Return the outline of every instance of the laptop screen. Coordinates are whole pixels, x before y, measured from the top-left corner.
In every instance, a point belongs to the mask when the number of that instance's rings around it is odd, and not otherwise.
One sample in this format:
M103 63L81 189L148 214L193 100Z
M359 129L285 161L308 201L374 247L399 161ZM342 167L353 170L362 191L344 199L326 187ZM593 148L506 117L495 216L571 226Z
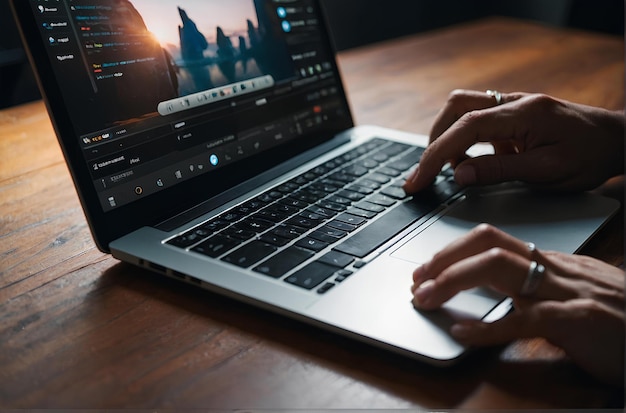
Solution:
M83 159L102 212L106 213L194 180L216 178L239 173L253 162L262 163L265 155L280 159L280 148L292 147L299 142L310 142L351 125L350 116L317 3L311 0L31 0L31 6L61 97L67 112L77 149Z

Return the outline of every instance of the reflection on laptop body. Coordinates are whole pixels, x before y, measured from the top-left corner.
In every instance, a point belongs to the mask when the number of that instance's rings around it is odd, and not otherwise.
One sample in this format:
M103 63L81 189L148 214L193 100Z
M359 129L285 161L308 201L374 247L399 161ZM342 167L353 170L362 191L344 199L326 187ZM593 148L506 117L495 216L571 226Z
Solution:
M410 198L400 189L404 178L422 154L425 137L374 127L354 127L318 1L310 0L182 0L178 1L126 0L12 1L49 109L97 246L121 260L419 359L444 364L455 361L468 350L449 337L445 327L457 316L495 320L508 312L511 300L481 288L455 296L440 312L420 313L410 305L411 270L447 243L481 222L490 222L543 248L574 252L617 210L616 202L588 195L538 198L521 186L509 185L465 191L456 186L449 171L444 170L430 190Z

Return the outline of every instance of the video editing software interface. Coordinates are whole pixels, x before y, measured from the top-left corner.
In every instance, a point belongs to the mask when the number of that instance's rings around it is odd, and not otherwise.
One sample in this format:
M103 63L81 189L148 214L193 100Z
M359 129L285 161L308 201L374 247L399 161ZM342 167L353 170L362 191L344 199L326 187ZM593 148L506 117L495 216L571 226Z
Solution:
M108 211L200 175L267 150L330 125L346 115L331 61L331 50L321 50L319 12L311 0L30 0L66 104L104 211Z

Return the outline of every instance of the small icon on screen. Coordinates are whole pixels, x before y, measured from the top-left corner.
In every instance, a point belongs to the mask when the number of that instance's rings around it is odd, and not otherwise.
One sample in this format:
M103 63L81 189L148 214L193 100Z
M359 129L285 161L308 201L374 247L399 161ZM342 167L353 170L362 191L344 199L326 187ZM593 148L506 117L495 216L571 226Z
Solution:
M212 154L209 159L210 163L214 166L218 166L217 165L219 161L219 160L217 156L218 155Z
M282 19L283 19L287 16L287 12L285 8L283 7L278 7L277 10L277 15Z

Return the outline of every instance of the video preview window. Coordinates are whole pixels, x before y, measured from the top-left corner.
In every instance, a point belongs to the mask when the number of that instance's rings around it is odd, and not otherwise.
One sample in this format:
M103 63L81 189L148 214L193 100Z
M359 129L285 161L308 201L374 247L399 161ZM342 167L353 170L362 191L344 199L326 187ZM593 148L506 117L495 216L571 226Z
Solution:
M294 70L276 8L271 2L260 0L192 0L166 1L143 0L117 0L108 2L96 1L74 2L73 13L83 39L94 81L94 90L110 119L106 123L121 124L148 117L163 116L270 87L277 82L294 76Z

